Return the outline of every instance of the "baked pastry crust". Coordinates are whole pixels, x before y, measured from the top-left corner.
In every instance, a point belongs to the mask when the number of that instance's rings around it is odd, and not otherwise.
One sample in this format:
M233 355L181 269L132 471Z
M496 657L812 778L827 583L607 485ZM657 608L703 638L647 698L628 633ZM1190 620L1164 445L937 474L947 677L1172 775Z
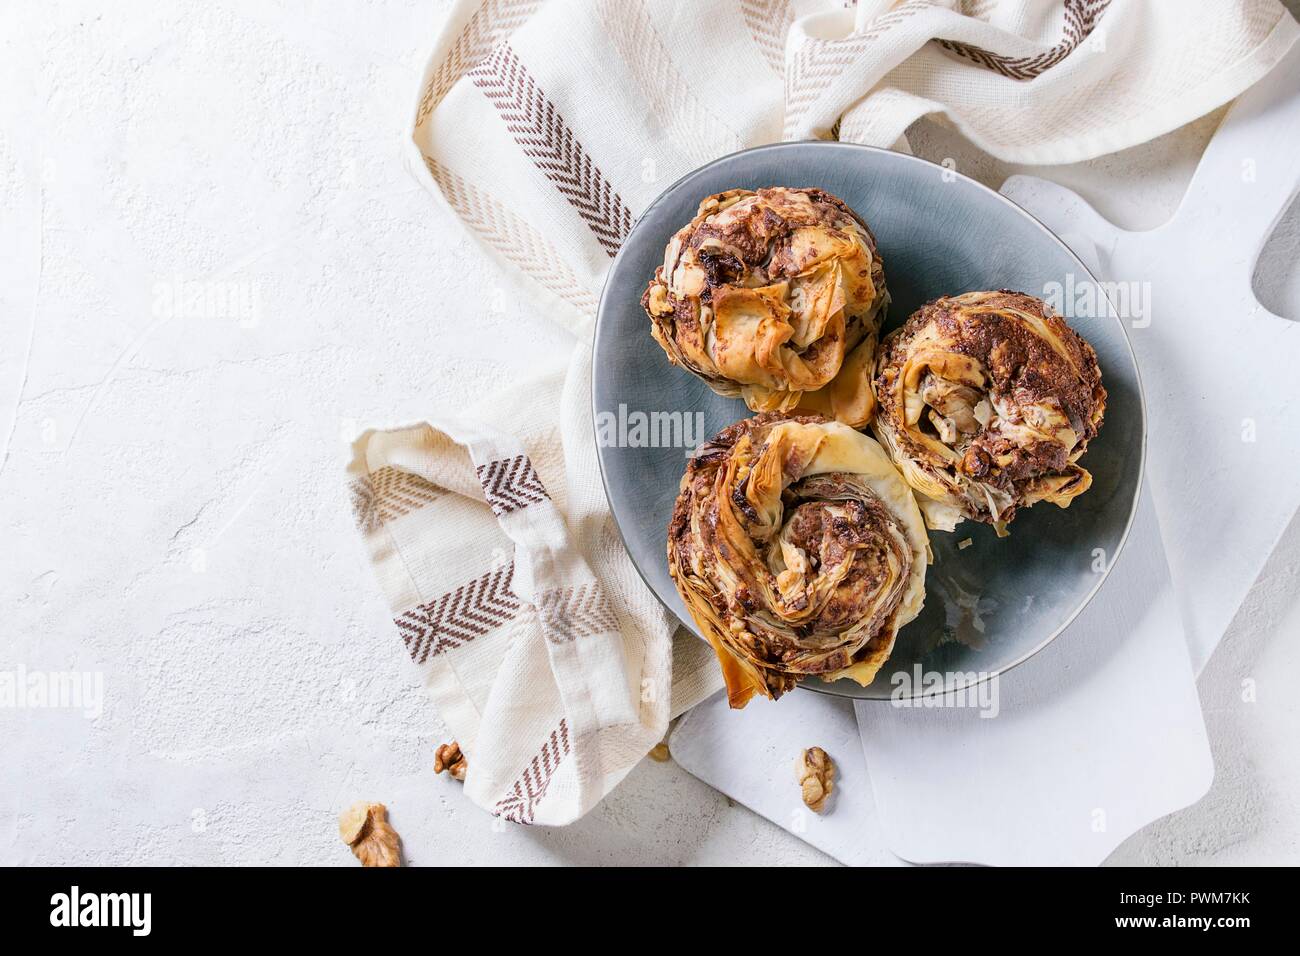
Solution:
M686 606L719 657L732 707L743 707L756 693L775 700L808 675L830 680L848 677L866 686L890 654L899 628L916 617L924 602L924 578L930 555L924 524L914 496L878 443L863 433L821 416L764 413L731 425L702 447L688 465L668 532L669 569Z
M1026 294L1005 290L974 292L938 299L922 307L881 343L875 382L878 410L872 429L915 491L930 529L952 531L963 518L992 524L1001 536L1019 509L1045 500L1064 508L1091 485L1091 474L1077 463L1102 424L1106 398L1094 349L1042 301Z
M675 234L641 302L652 323L652 334L671 362L701 377L717 394L741 397L752 411L789 411L801 405L861 428L875 411L870 379L879 331L888 300L882 263L870 228L842 200L819 189L774 187L755 191L735 189L705 198L693 220Z

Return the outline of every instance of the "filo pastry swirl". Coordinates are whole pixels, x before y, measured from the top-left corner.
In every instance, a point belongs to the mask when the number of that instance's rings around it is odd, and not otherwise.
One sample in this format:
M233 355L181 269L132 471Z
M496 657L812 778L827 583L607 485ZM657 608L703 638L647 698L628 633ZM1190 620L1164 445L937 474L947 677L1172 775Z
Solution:
M830 680L848 677L866 686L890 654L899 628L920 613L930 552L923 520L913 495L879 444L867 435L821 416L766 413L730 425L698 451L685 473L668 533L669 570L686 606L719 658L732 707L742 707L756 694L776 700L808 675Z
M789 411L800 405L861 428L874 412L871 378L879 329L888 301L883 267L871 229L842 200L819 189L774 187L755 191L736 189L711 196L702 201L694 219L674 235L642 299L655 338L671 362L699 376L719 395L742 398L752 411Z
M879 406L873 429L917 495L929 528L952 531L963 518L991 524L1001 536L1019 509L1043 500L1064 507L1090 487L1091 475L1077 463L1101 425L1107 399L1094 349L1043 301L1025 294L1005 290L974 292L938 299L922 307L881 343L875 387Z

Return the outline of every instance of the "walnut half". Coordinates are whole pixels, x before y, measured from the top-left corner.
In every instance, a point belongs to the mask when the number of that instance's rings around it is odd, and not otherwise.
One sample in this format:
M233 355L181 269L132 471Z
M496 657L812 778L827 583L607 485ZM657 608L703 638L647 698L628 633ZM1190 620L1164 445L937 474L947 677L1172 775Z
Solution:
M804 750L795 761L796 777L801 787L803 803L816 813L821 813L834 787L835 766L828 754L821 747L813 747Z
M361 801L354 804L341 814L339 820L339 832L341 837L364 867L400 867L401 840L399 836L387 821L386 807L382 804L373 804Z
M469 765L456 740L446 744L439 745L435 753L434 772L439 774L446 770L452 778L463 782Z

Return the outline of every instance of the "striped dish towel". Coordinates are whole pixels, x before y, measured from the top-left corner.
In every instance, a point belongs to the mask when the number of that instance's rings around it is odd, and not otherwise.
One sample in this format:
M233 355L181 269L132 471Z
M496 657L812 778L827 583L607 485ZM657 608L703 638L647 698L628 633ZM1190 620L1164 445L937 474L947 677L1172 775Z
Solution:
M902 148L909 123L936 113L988 152L1009 162L1062 163L1090 158L1164 134L1230 100L1271 68L1296 39L1296 23L1275 0L868 0L856 4L819 0L465 0L454 5L433 50L419 93L409 154L411 172L481 240L482 248L533 289L535 312L519 322L556 322L573 334L572 360L464 408L430 410L437 417L401 430L367 432L357 441L349 475L358 521L402 641L469 762L465 791L477 804L520 823L565 824L592 808L662 736L669 719L721 686L709 648L678 631L634 571L607 510L596 464L589 391L592 323L604 274L637 215L672 181L713 157L778 139L833 138Z

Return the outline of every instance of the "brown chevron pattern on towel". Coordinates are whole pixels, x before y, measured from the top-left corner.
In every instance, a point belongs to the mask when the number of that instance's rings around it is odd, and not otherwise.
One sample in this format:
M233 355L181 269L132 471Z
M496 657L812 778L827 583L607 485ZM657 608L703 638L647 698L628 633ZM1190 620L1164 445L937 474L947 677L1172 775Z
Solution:
M546 289L563 299L585 316L593 315L597 307L596 297L565 264L563 256L538 230L514 213L495 197L471 184L425 155L425 165L455 211L500 255Z
M376 531L379 526L425 506L440 498L445 492L421 476L390 466L383 466L366 476L355 479L349 486L356 525L364 532Z
M462 76L474 67L501 42L507 38L541 6L541 0L487 0L471 17L428 82L417 109L416 127L421 126L433 110Z
M519 455L509 459L496 460L477 467L476 472L485 494L485 498L495 514L500 517L525 507L532 503L549 499L548 494L527 455Z
M793 57L786 75L785 94L786 104L785 135L787 139L795 135L800 123L816 101L868 47L874 40L919 12L934 6L933 0L904 0L903 4L876 18L865 31L837 40L815 40L806 42Z
M1061 40L1048 50L1034 56L1013 58L991 52L975 46L941 39L937 41L943 48L1009 78L1027 80L1035 78L1062 60L1092 33L1111 0L1066 0L1064 33Z
M644 0L597 0L595 8L602 25L659 124L693 165L702 165L720 155L739 150L743 145L740 136L694 95L688 81L673 63L673 59Z
M395 623L413 662L421 664L449 649L459 647L509 622L519 613L522 605L511 589L514 567L512 563L507 566L494 569L432 601L407 611L397 617Z
M630 230L632 219L630 212L551 102L547 99L509 45L499 47L468 75L496 107L508 129L524 152L574 208L609 255L613 256Z
M740 10L752 37L769 66L778 77L785 76L784 53L786 36L794 19L794 12L789 0L740 0Z
M567 723L562 717L557 728L543 745L540 751L524 769L506 797L499 801L494 808L494 814L514 823L529 825L534 822L536 807L544 797L548 787L561 761L570 751L570 746Z
M619 625L613 610L599 585L594 581L580 586L549 591L540 596L538 611L546 633L546 639L558 643L566 643L582 637L618 632Z

